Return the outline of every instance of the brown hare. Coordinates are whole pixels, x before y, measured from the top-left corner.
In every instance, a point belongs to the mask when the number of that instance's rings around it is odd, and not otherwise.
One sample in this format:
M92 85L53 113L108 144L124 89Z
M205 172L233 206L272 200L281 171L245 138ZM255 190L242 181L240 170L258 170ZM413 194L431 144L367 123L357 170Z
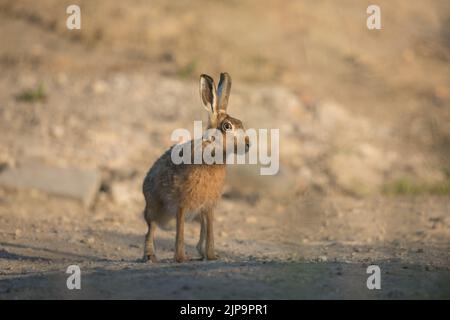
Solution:
M148 225L148 231L145 238L144 253L144 261L157 262L154 246L154 240L156 225L163 227L176 219L175 261L182 262L187 260L184 247L184 222L186 218L197 216L201 224L200 237L197 245L197 249L203 259L213 260L217 258L214 251L213 216L213 210L221 195L226 175L226 166L225 162L208 164L202 159L199 164L175 164L171 159L172 145L154 164L147 174L143 184L143 192L146 203L144 214L145 219ZM241 121L227 114L227 108L231 86L231 77L226 73L221 73L217 91L213 79L207 75L200 75L200 95L203 105L209 114L208 129L217 129L220 134L223 153L226 154L227 148L233 148L232 152L237 153L243 143L246 153L249 148L249 138L239 139L244 129ZM196 144L194 140L188 141L190 150L194 151L195 145L200 146L203 151L206 146L218 141L203 138L201 142ZM226 136L234 138L226 143Z

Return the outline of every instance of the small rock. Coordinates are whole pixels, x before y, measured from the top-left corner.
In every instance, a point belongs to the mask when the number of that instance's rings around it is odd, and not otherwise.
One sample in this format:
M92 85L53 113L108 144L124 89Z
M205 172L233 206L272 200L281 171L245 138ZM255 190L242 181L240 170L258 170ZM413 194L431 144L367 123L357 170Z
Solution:
M81 239L80 241L81 243L92 244L96 241L95 240L93 237L90 237L86 239Z
M63 86L67 84L68 80L68 78L66 74L64 73L59 73L58 75L57 73L56 80L57 84Z
M7 168L8 167L14 167L16 163L16 162L13 156L5 149L3 149L0 145L0 171Z
M50 129L50 133L53 137L58 138L62 138L64 135L65 131L63 127L61 126L54 126Z
M108 89L108 84L105 82L101 80L97 80L92 84L91 89L94 94L101 94L105 93Z
M278 204L275 209L276 213L283 213L285 210L285 206L281 204Z
M219 236L223 237L227 237L228 235L229 234L224 231L221 231L219 234Z
M245 221L250 224L253 224L257 223L258 220L257 219L255 216L249 216L247 217L246 217Z
M22 230L20 229L16 229L14 233L14 234L16 237L20 237L22 234Z

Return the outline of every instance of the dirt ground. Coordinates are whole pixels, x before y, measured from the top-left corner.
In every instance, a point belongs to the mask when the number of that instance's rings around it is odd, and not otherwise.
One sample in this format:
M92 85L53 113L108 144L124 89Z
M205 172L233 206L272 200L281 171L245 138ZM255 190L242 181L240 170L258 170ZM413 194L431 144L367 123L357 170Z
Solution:
M102 185L91 207L33 190L0 188L0 299L206 299L362 299L450 299L450 144L449 1L378 1L382 10L383 30L370 32L365 25L367 2L358 1L306 1L212 1L142 2L79 1L82 12L82 30L70 31L65 28L65 9L70 1L0 1L0 171L18 167L31 160L59 167L95 168L102 173ZM254 166L230 166L225 192L215 214L217 261L199 261L195 249L200 227L194 221L186 226L187 250L193 261L180 264L173 262L174 231L157 230L156 249L160 264L141 263L146 226L143 217L142 181L150 165L171 145L170 134L176 128L193 129L193 121L206 119L197 93L199 73L217 74L227 70L233 78L229 113L241 119L248 128L280 128L280 173L262 178ZM81 266L81 290L66 289L67 267L74 264ZM381 266L381 290L367 290L368 265Z
M255 206L244 202L223 201L216 215L216 245L220 259L212 262L198 261L195 249L199 226L190 225L187 230L187 251L194 261L178 264L173 262L174 232L159 231L156 243L160 264L145 264L140 261L143 247L144 224L140 217L125 213L74 213L68 216L69 208L54 207L55 213L48 214L49 207L45 206L46 217L42 217L39 210L17 217L18 213L1 215L1 298L77 299L106 298L163 299L220 299L247 298L252 299L369 298L448 298L450 274L448 267L449 252L448 235L448 220L441 220L449 211L448 202L441 199L391 200L376 199L355 202L344 198L321 204L322 210L312 214L314 203L324 200L316 199L304 207L311 209L298 211L291 208L276 215L270 213L271 201L263 200ZM66 268L73 264L79 265L82 271L81 290L69 291L66 286ZM381 290L368 290L366 268L373 263L381 267ZM382 233L386 234L381 241L375 238ZM240 211L233 214L232 209ZM295 222L300 226L293 228Z

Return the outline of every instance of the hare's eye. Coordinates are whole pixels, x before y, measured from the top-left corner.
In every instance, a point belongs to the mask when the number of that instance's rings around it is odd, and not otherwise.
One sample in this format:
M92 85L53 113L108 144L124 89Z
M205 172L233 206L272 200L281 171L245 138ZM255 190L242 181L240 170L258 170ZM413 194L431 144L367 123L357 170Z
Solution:
M224 122L222 125L223 130L226 131L232 130L232 124L229 122Z

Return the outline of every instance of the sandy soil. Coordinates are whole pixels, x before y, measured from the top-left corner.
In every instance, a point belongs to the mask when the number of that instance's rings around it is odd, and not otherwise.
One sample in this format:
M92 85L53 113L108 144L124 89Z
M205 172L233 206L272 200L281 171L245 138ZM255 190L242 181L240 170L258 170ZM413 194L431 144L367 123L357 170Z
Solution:
M33 190L0 189L0 299L62 298L69 299L116 298L155 299L209 298L214 299L264 298L283 299L334 298L372 299L429 298L450 298L450 257L449 76L448 2L382 1L384 30L373 35L365 29L365 3L344 1L339 9L330 1L291 1L282 6L276 1L230 1L211 5L208 1L168 3L155 0L151 6L137 0L125 5L80 0L83 12L83 32L68 32L65 28L65 3L49 1L0 1L0 53L0 171L31 160L61 166L97 168L102 174L102 186L91 208ZM212 262L198 261L195 248L199 230L197 223L188 224L186 233L187 249L193 261L180 264L173 262L174 231L158 230L156 244L160 264L141 263L146 226L142 216L144 201L141 191L142 180L153 161L171 145L170 132L179 127L192 129L193 120L206 119L198 98L197 79L199 73L217 74L226 68L234 78L229 113L243 120L247 127L280 128L280 172L276 176L260 177L255 167L230 166L226 189L216 212L216 246L220 259ZM82 269L82 290L67 290L65 269L74 263ZM367 290L367 268L371 264L380 265L382 290ZM43 84L46 98L24 101L18 96ZM410 24L416 18L420 23L414 28ZM110 24L111 18L123 23Z
M449 298L449 285L448 201L440 199L373 199L369 201L356 201L345 198L329 200L314 198L307 202L303 199L296 204L304 209L284 208L274 215L270 210L273 199L250 204L245 201L224 200L218 208L216 216L216 245L220 260L211 262L198 261L195 246L199 231L196 223L187 226L187 251L193 260L182 264L173 263L174 231L159 231L156 243L160 264L146 264L141 262L145 225L139 215L128 213L83 212L68 205L62 208L59 203L34 210L32 214L1 214L1 264L0 297L4 299L17 298L106 298L167 299L194 298L260 298L283 299L336 298ZM66 268L73 264L79 265L82 271L82 290L72 292L66 288ZM382 289L370 291L366 286L366 267L373 264L380 265L382 277ZM16 194L7 198L9 202L20 201L20 195ZM45 210L45 219L40 215Z

